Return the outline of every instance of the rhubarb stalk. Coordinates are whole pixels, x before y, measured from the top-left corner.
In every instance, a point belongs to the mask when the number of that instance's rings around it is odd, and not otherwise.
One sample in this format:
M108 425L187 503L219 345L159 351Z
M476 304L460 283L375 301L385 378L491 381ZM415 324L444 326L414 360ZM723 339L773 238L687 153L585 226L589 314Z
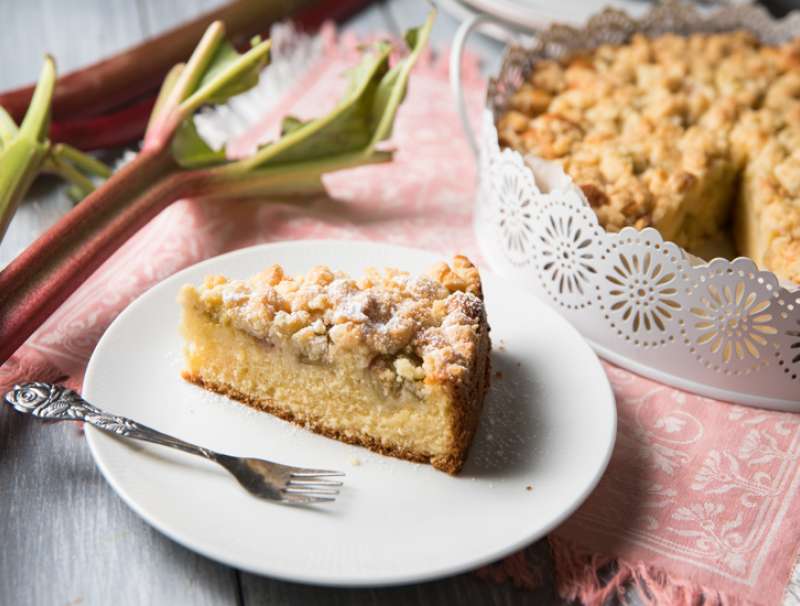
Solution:
M210 23L219 20L225 22L229 32L237 41L237 46L245 45L254 34L266 34L274 23L290 17L301 28L315 29L325 20L342 21L362 8L369 0L237 0L174 29L149 39L134 47L102 61L62 76L56 84L52 106L53 121L50 139L55 142L65 142L85 151L125 145L141 140L160 83L173 65L191 53L198 38ZM21 119L32 98L33 86L0 93L0 103L16 121Z
M19 203L37 175L48 152L46 134L49 122L49 110L55 79L55 64L49 56L45 61L37 87L30 106L19 129L10 116L0 107L0 238L2 238Z
M271 24L287 17L293 12L312 6L314 0L237 0L187 23L100 62L65 75L58 80L53 99L53 116L58 119L64 117L72 118L83 115L94 115L120 106L157 88L171 67L191 53L198 39L210 24L217 21L225 21L230 31L242 36L245 43L254 35L264 32ZM0 95L0 104L18 121L30 103L33 87L26 87Z
M102 163L67 145L51 145L47 137L50 120L50 107L56 75L55 63L51 57L46 57L32 101L19 128L5 110L0 106L0 240L4 234L19 203L37 175L42 171L54 173L71 182L81 198L95 189L90 176L106 177L111 173Z
M225 40L222 23L212 24L187 62L174 67L164 82L146 132L142 151L27 249L0 273L0 364L7 359L50 314L120 246L141 227L173 201L188 197L213 199L223 204L226 199L250 197L265 199L279 195L307 195L323 191L322 176L330 172L391 159L393 153L378 146L390 136L396 112L405 95L408 77L428 38L435 14L433 10L424 24L405 36L411 52L394 67L389 67L390 45L382 41L371 46L359 65L349 72L349 84L344 96L330 114L304 123L288 116L284 121L281 138L258 149L251 157L230 162L223 152L213 150L198 136L193 116L200 107L222 103L256 83L258 74L268 57L269 42L254 41L252 48L241 55Z

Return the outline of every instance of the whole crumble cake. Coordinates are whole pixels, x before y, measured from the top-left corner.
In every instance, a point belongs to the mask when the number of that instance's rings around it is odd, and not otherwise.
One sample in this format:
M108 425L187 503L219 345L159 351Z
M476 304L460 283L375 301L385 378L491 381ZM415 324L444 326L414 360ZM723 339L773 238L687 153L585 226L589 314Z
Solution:
M684 35L669 34L652 38L636 35L624 45L605 45L561 61L538 61L525 84L511 97L507 110L497 122L501 144L557 162L582 190L606 230L615 232L626 226L656 228L664 237L703 257L718 253L725 242L782 278L800 283L800 38L781 46L764 46L749 32Z

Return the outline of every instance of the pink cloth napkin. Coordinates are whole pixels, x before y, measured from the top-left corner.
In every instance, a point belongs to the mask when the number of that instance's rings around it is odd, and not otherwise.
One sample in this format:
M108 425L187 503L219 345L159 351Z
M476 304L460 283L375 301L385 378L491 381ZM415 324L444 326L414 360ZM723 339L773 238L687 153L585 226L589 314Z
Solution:
M800 417L724 404L659 385L612 366L605 365L617 398L619 433L613 458L603 480L582 508L551 536L559 590L563 596L596 605L628 583L639 584L646 601L671 604L720 603L778 604L785 597L797 556L800 533ZM396 158L392 164L366 167L326 177L330 197L300 204L269 202L199 203L189 200L172 205L130 240L42 326L0 371L0 387L4 390L16 381L62 379L79 388L87 361L99 337L118 313L144 290L181 268L226 251L263 242L308 238L366 239L417 246L449 254L457 251L480 259L471 228L475 175L474 162L459 126L448 87L445 64L427 56L416 69L395 130ZM337 39L328 31L321 60L260 125L268 132L282 112L311 113L341 85L340 73L355 60L356 39ZM538 573L524 552L484 569L482 575L530 586ZM485 91L475 61L467 61L465 80L468 103L477 116Z

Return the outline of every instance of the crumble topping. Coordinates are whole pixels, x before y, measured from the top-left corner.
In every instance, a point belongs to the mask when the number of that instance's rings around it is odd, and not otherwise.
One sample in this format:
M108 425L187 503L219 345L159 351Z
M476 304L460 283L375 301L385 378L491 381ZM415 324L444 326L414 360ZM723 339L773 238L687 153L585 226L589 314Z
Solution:
M209 276L200 287L188 285L182 289L181 298L224 323L228 323L266 342L286 344L295 350L302 361L309 363L327 363L343 353L354 355L362 367L371 370L377 386L386 395L405 389L419 389L419 383L439 382L465 374L475 356L479 333L485 315L478 271L466 257L456 256L450 264L438 263L427 275L415 277L395 269L368 269L362 278L356 279L323 266L315 267L306 274L292 277L285 275L282 267L276 264L248 280L230 280L222 276Z
M669 33L652 39L638 33L625 45L602 45L589 54L575 55L563 61L539 61L526 81L511 98L497 125L501 144L560 163L568 175L581 187L603 226L612 233L626 226L658 228L664 236L690 248L696 243L684 231L693 229L699 238L716 236L729 220L727 209L736 196L736 180L751 162L757 163L770 143L778 141L786 152L769 169L758 168L759 179L751 189L759 199L760 221L766 221L764 231L789 241L797 237L797 216L800 205L800 167L796 151L800 136L800 38L778 47L764 46L747 31L683 36ZM681 214L681 202L689 196L710 208L686 217ZM795 265L782 276L800 280L800 258L794 257Z

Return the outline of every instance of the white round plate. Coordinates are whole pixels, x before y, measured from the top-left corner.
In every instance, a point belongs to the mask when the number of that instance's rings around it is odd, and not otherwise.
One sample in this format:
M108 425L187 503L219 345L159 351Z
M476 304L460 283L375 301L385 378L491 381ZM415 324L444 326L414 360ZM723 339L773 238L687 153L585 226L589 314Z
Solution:
M322 263L360 276L365 265L394 266L419 274L442 257L424 251L368 242L304 241L264 245L237 251L194 265L157 285L128 307L105 332L88 364L83 395L97 406L217 451L346 472L345 486L336 502L308 508L295 508L253 498L220 468L200 458L134 441L117 439L87 426L87 439L100 470L126 503L157 529L190 549L244 570L303 583L349 586L374 586L415 582L458 573L494 561L540 538L572 513L593 489L606 467L615 440L616 414L612 391L596 356L569 324L538 300L489 275L483 277L493 345L493 382L468 461L460 476L452 477L429 467L385 457L317 435L186 383L180 378L182 342L178 334L179 309L176 299L181 286L215 273L242 279L278 262L293 274Z

